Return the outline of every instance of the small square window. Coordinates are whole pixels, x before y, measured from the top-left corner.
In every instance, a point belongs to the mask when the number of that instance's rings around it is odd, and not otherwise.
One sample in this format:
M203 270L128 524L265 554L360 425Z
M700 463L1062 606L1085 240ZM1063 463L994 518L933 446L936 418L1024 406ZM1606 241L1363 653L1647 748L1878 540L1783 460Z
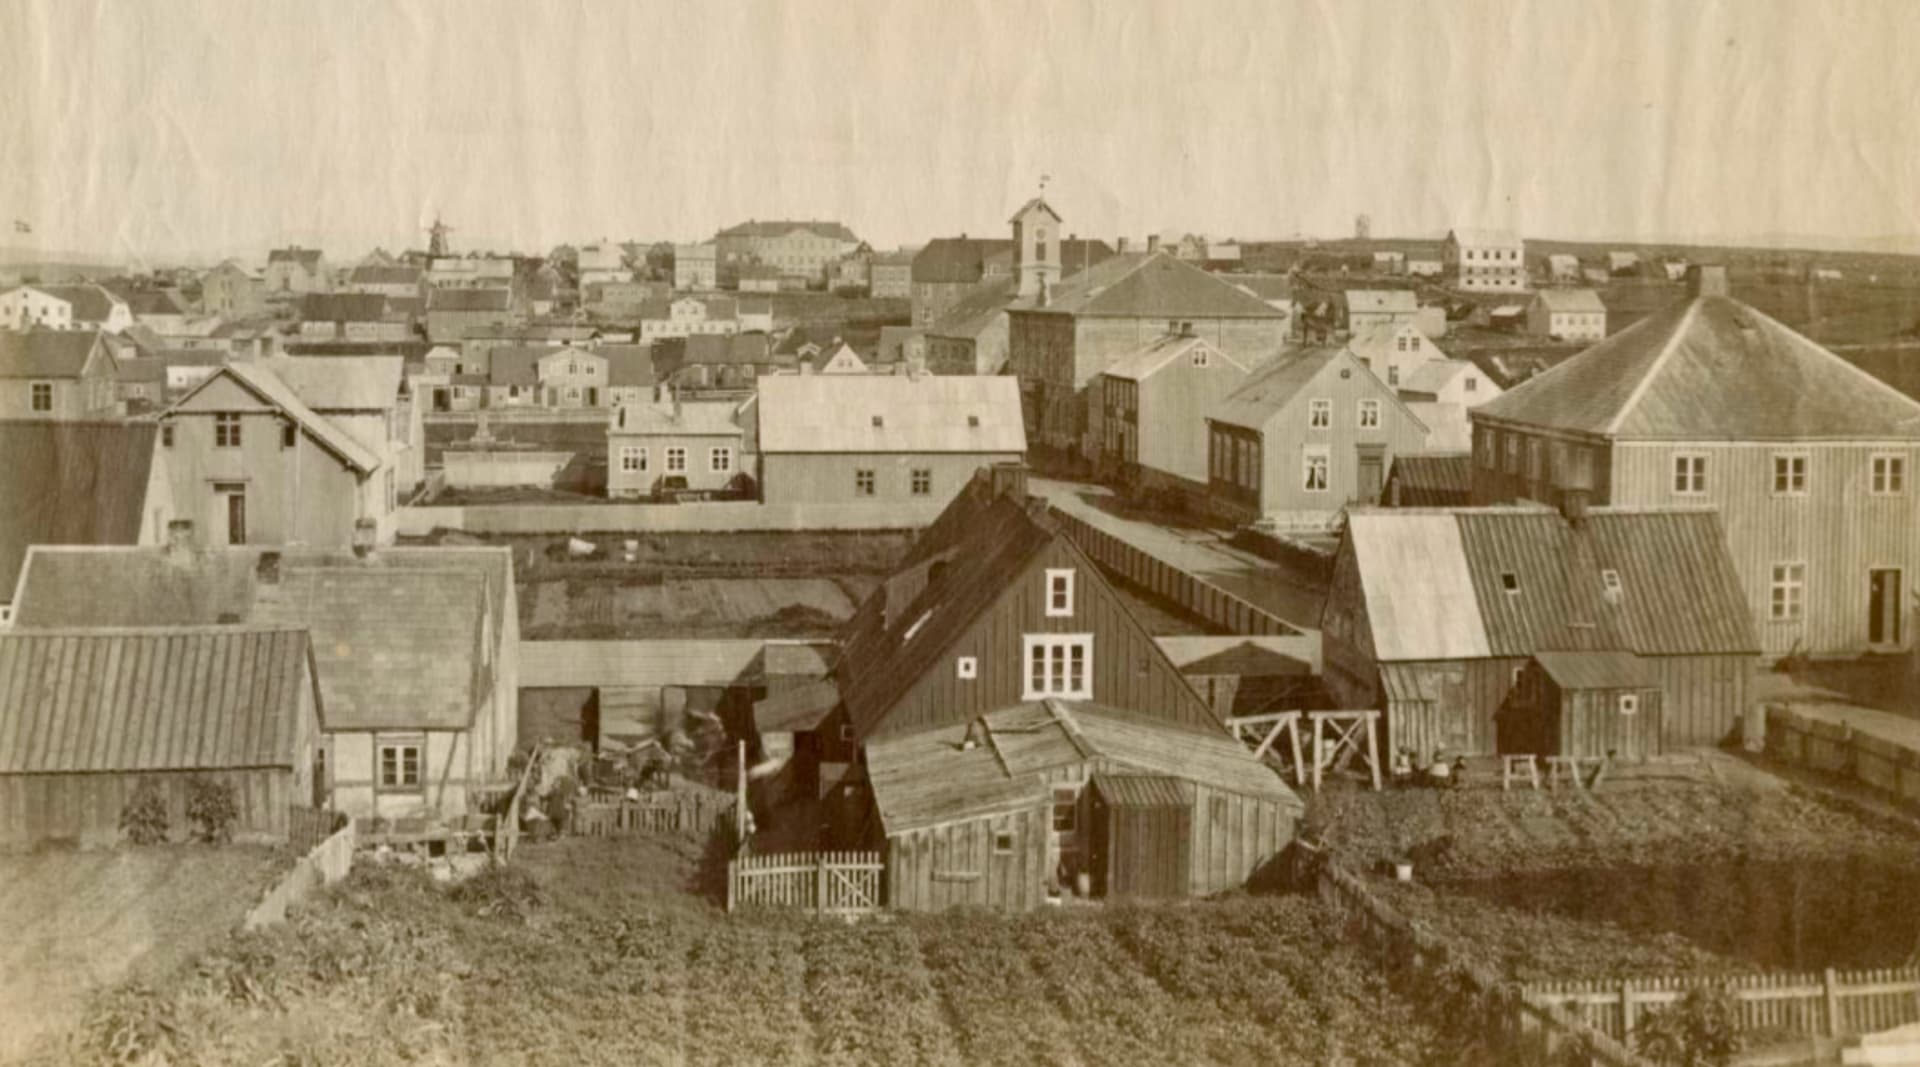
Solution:
M1905 457L1897 454L1881 454L1870 457L1870 493L1874 495L1895 495L1904 492L1904 475Z
M33 382L30 387L31 410L35 412L51 412L53 407L53 384L49 382Z
M687 468L687 453L685 447L669 447L666 451L666 470L671 473L684 473Z
M996 854L1005 855L1011 854L1014 850L1014 835L1008 830L995 830L994 837L994 850Z
M1605 569L1600 573L1605 591L1611 594L1619 594L1622 590L1622 583L1618 571L1613 569Z
M859 496L875 496L875 473L871 470L857 470L855 481L855 494Z
M840 741L847 743L851 743L854 739L854 734L853 729L850 723L842 722L839 727L838 734Z
M1618 705L1620 714L1624 716L1636 715L1639 709L1639 699L1638 694L1624 693L1618 697Z
M1776 454L1773 458L1773 492L1777 495L1802 495L1806 492L1808 455L1802 454Z
M215 414L215 446L221 448L238 448L241 443L241 423L239 414Z
M916 469L911 472L911 490L913 496L928 496L931 492L931 469Z
M970 414L967 419L969 428L977 428L980 424L979 416L976 414Z
M872 426L876 428L880 428L884 427L884 416L876 414L872 416Z
M1502 589L1508 594L1517 594L1521 588L1516 572L1502 572L1500 578Z
M956 659L956 677L963 680L972 680L977 678L978 666L977 657L969 656L961 656Z
M162 423L160 430L160 441L163 448L170 448L174 447L174 426L170 423Z

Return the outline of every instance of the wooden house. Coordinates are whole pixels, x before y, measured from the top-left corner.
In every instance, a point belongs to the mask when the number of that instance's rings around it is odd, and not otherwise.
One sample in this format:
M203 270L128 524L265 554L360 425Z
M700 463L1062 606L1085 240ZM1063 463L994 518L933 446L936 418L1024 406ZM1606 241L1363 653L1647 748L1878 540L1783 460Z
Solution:
M111 417L116 414L117 380L114 360L97 330L57 330L37 328L23 331L0 331L0 419L81 419Z
M122 840L121 814L144 783L157 792L167 812L168 835L178 841L188 836L188 784L200 777L232 788L238 812L232 831L238 841L286 840L293 808L316 806L313 788L319 701L308 633L296 628L230 625L155 629L58 629L0 634L0 848L29 848L59 843L110 846Z
M1576 508L1570 517L1545 508L1359 510L1351 513L1335 562L1322 622L1326 681L1341 707L1384 709L1389 744L1420 755L1538 752L1541 744L1570 745L1581 752L1603 742L1635 757L1724 741L1742 716L1759 646L1727 550L1719 518L1710 510L1595 509L1585 513ZM1626 692L1647 694L1631 703L1658 724L1633 750L1603 729L1579 723L1592 699L1617 699ZM1531 690L1524 684L1531 664L1538 677Z
M1272 361L1206 411L1209 434L1208 485L1213 506L1224 517L1242 522L1266 519L1294 528L1330 528L1347 506L1377 504L1394 456L1427 448L1428 428L1349 349L1325 347L1289 353Z
M1024 468L1001 465L978 475L917 542L900 568L866 601L849 625L833 675L840 702L795 744L796 759L816 760L844 840L886 843L894 905L928 909L963 903L1012 909L1032 907L1101 865L1127 868L1123 886L1154 884L1202 894L1242 883L1290 841L1301 805L1280 779L1233 737L1083 554L1054 527L1044 503L1025 496ZM1161 869L1176 859L1110 835L1097 865L1093 858L1088 785L1100 773L1175 777L1191 792L1189 849L1177 873Z
M1250 365L1198 337L1176 333L1159 338L1107 368L1097 381L1097 399L1091 413L1091 428L1100 445L1099 461L1102 469L1127 484L1143 488L1172 488L1203 499L1208 478L1208 410L1247 379Z
M1474 502L1486 504L1525 499L1555 505L1574 492L1601 506L1718 508L1741 587L1766 654L1850 655L1912 648L1914 575L1920 571L1920 494L1910 477L1920 459L1920 404L1728 293L1724 268L1695 268L1688 296L1473 410Z

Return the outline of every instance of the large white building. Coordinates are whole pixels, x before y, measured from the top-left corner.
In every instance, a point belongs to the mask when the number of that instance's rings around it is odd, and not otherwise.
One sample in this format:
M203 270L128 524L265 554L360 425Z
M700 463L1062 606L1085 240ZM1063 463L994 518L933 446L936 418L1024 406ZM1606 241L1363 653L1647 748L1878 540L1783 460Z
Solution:
M717 246L712 242L696 244L675 245L674 280L674 289L680 291L710 291L718 288L717 264L718 258Z
M1444 266L1454 277L1458 288L1467 291L1516 292L1528 289L1524 243L1518 235L1505 231L1457 229L1449 232L1442 245Z
M89 284L21 286L0 293L0 327L18 330L36 327L62 329L79 327L99 329L117 334L134 324L134 318L126 301L101 286Z

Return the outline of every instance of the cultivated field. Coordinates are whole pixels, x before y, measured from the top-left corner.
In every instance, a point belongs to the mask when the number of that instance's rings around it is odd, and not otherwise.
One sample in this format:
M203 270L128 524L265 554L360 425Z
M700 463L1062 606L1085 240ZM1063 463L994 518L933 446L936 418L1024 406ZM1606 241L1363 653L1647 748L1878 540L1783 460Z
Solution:
M335 894L276 930L237 938L153 992L132 989L102 999L88 1028L44 1048L48 1062L101 1062L105 1040L164 1050L178 1063L330 1062L727 1064L1214 1064L1459 1062L1438 1010L1425 1017L1342 937L1340 926L1307 897L1245 898L1185 907L1071 909L1015 918L971 914L876 919L851 925L782 915L728 917L686 889L700 869L700 848L690 840L598 839L525 847L516 876L449 893L406 871L361 869Z
M160 975L222 939L249 910L286 861L284 857L267 849L175 847L93 852L57 851L0 857L0 916L4 916L4 936L0 936L0 1061L19 1055L37 1035L74 1025L88 992L135 975Z

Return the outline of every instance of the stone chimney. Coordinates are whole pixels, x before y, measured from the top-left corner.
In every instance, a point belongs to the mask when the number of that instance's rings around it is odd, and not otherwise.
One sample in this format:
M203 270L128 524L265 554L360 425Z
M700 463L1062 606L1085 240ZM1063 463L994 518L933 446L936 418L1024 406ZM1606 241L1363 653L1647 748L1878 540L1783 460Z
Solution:
M1717 296L1726 297L1730 295L1725 265L1702 265L1690 266L1688 273L1688 291L1690 296L1697 297Z
M1146 251L1150 254L1158 252L1160 244L1160 239L1158 234L1148 234L1146 241Z
M1015 462L994 463L989 469L991 488L995 497L1007 496L1018 502L1023 501L1027 494L1028 467L1023 463Z
M361 518L356 520L352 538L352 551L356 558L365 559L373 554L377 537L377 524L373 518Z
M165 554L168 560L174 562L184 562L192 557L194 550L194 523L189 519L173 519L167 523Z
M1576 530L1584 527L1590 503L1591 490L1584 487L1572 487L1561 490L1561 512L1566 521Z

